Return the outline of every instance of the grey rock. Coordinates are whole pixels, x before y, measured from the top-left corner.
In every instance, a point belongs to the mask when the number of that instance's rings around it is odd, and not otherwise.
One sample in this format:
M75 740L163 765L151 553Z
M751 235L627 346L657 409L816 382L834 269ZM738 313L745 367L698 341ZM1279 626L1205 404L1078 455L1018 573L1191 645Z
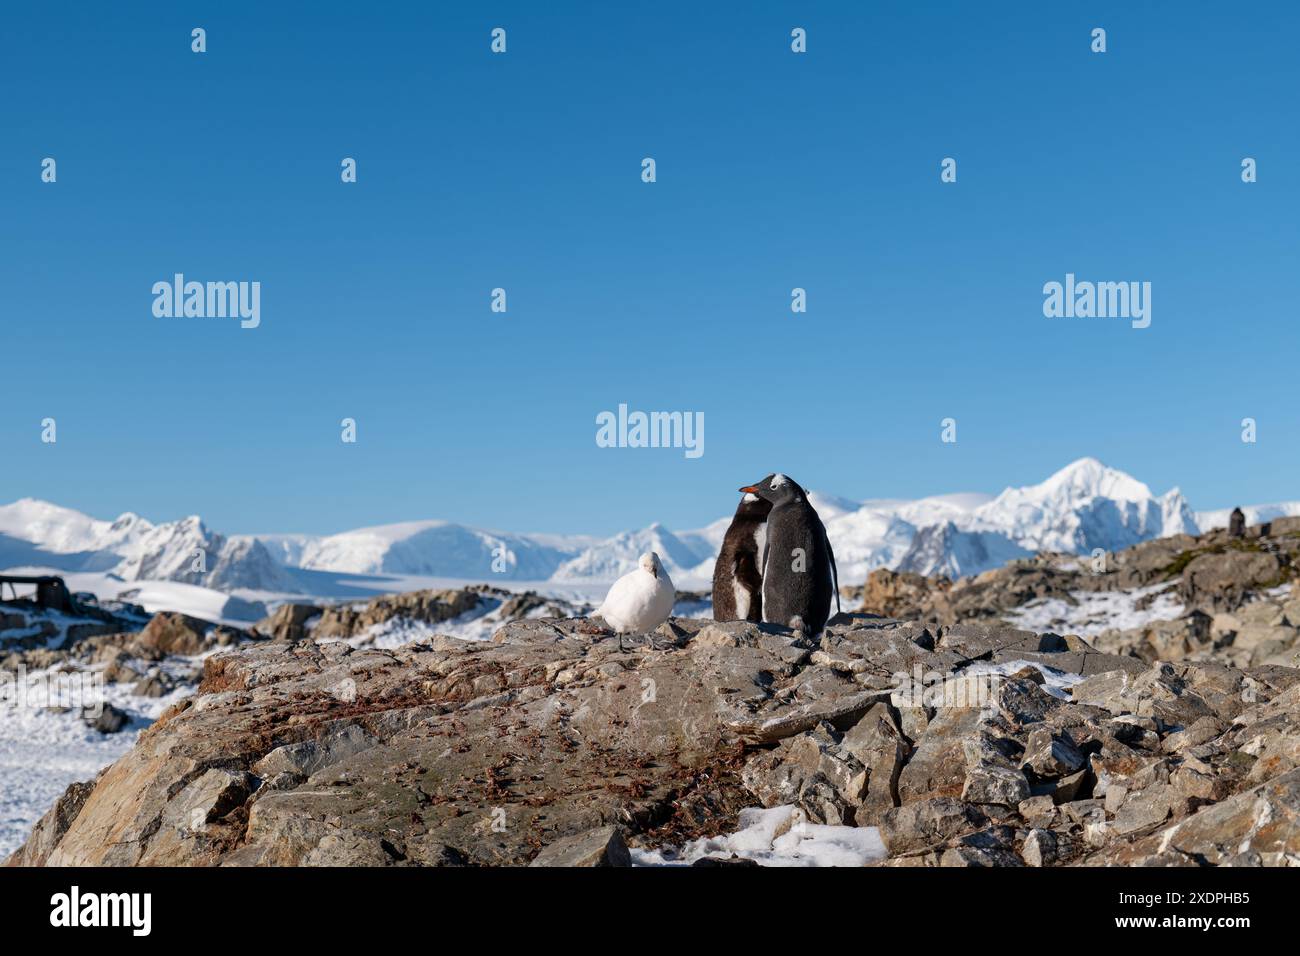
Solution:
M1172 849L1202 859L1211 864L1220 864L1246 853L1257 854L1265 866L1294 865L1300 858L1300 768L1203 809L1162 832L1159 838L1160 851Z
M129 724L130 716L124 711L111 704L105 703L92 708L88 708L83 715L83 721L96 730L105 735L119 732Z
M812 822L839 825L855 822L857 807L862 803L867 791L868 771L856 757L841 746L841 738L828 723L785 740L777 749L757 754L746 764L742 776L745 785L766 806L793 804L801 807Z
M198 821L209 823L219 819L243 803L256 788L258 783L257 778L245 772L213 768L204 773L186 787L176 799L173 810L179 809L182 815L181 824L192 826Z
M631 867L631 859L620 829L616 826L606 826L563 838L545 847L528 865L534 867Z
M280 746L252 765L252 770L261 777L271 778L284 773L299 775L305 778L324 768L356 754L378 743L378 739L356 724L342 722L330 725L318 738Z
M1176 796L1168 786L1158 785L1128 795L1115 815L1113 824L1118 833L1127 834L1163 823L1170 816L1171 808Z
M1048 865L1056 861L1057 853L1057 842L1056 835L1049 830L1035 828L1031 830L1025 839L1021 852L1022 858L1027 865L1037 867Z
M903 733L894 711L886 702L876 703L845 735L841 744L842 749L866 769L865 792L862 796L854 819L859 826L874 824L885 810L898 805L898 779L912 752L912 747Z
M158 698L164 696L172 690L171 683L158 673L153 673L142 678L134 685L132 693L136 695L151 698Z
M1023 773L1017 769L989 764L982 764L968 768L961 796L963 800L977 804L1000 804L1015 808L1030 795L1029 785Z
M1039 778L1048 779L1058 779L1076 773L1085 766L1085 757L1067 734L1054 732L1049 728L1038 728L1030 733L1021 765L1029 770Z
M937 709L933 718L929 722L924 733L915 743L912 756L900 773L898 780L898 794L902 804L942 796L959 797L966 783L966 771L963 741L965 737L975 734L980 726L980 711L972 707L943 707Z
M1020 803L1018 811L1023 819L1033 827L1043 827L1050 824L1056 817L1056 808L1051 794L1041 794L1028 798Z
M1053 801L1058 805L1069 803L1085 798L1092 790L1094 779L1090 771L1087 768L1057 781L1052 793Z
M1163 596L1192 560L1236 549L1285 557L1278 567L1300 566L1300 541L1253 530L1230 547L1222 534L1146 543L1114 556L1116 571L1080 574L1067 559L1043 555L958 583L873 575L865 595L929 607L934 617L905 621L859 613L838 615L818 637L753 623L671 619L657 634L633 636L625 650L597 620L536 616L541 606L524 599L488 643L433 636L391 650L360 646L360 630L398 615L437 623L502 594L490 588L397 595L322 609L282 610L278 641L249 642L243 633L163 618L146 641L128 633L84 635L73 649L6 648L5 666L100 666L154 694L139 662L169 658L165 674L179 674L176 657L197 647L226 649L203 660L199 692L174 705L92 784L69 792L13 861L34 865L523 865L617 823L645 846L673 845L728 829L744 807L796 804L811 823L879 826L894 866L1251 864L1292 862L1290 774L1300 771L1300 673L1279 657L1300 620L1300 599L1244 585L1236 607L1086 641L1067 633L1034 634L996 623L995 616L1036 596L1074 601L1074 594L1169 581ZM1046 692L1043 673L1083 676L1064 700ZM1029 662L1008 677L977 675L984 663ZM1236 600L1207 573L1194 582L1215 600Z
M1260 551L1229 551L1203 554L1190 561L1183 571L1179 583L1179 592L1185 604L1211 611L1231 611L1242 605L1250 594L1280 582L1280 566L1276 555Z
M273 640L294 642L306 639L308 632L306 626L307 622L321 613L321 608L310 604L286 603L276 608L270 615L253 626L255 630Z
M882 815L880 826L882 839L891 855L914 853L946 842L952 838L979 828L987 822L987 817L979 809L960 800L948 797L938 798L915 802L888 810Z

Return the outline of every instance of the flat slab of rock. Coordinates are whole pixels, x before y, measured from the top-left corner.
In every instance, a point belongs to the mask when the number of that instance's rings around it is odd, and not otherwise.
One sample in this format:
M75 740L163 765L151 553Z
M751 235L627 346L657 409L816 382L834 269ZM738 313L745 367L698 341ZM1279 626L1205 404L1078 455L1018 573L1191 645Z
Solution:
M631 867L630 853L617 826L606 826L561 839L545 847L528 865L534 867Z

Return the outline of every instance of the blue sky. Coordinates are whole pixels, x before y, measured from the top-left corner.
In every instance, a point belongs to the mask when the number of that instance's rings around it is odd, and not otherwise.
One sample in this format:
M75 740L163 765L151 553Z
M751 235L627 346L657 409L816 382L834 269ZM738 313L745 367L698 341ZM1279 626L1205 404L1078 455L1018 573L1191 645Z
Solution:
M1035 482L1076 457L1094 455L1163 491L1177 483L1199 509L1300 497L1300 408L1294 398L1300 135L1294 5L861 3L799 4L41 4L7 10L0 51L6 105L0 140L0 501L35 495L106 517L131 509L159 521L197 512L220 531L329 531L428 516L505 529L607 533L656 520L687 528L731 511L737 487L776 469L846 497L907 497ZM231 319L155 319L150 286L178 271L193 279L261 281L262 326L244 331ZM1121 319L1045 319L1041 286L1065 277L1152 282L1152 327L1136 331ZM689 461L679 449L598 449L595 416L618 407L704 412L705 455ZM790 313L790 289L808 289L808 313ZM342 157L358 159L358 183L339 182ZM958 419L957 444L939 442L941 418ZM958 183L939 182L940 160L958 159ZM490 289L507 289L509 313L489 311ZM792 27L808 30L808 54L790 52ZM1259 420L1257 444L1239 441L1244 416ZM508 30L508 53L491 55L489 32ZM357 419L357 444L339 441L341 418ZM192 27L207 29L208 53L190 52ZM44 156L57 158L58 183L39 181ZM1094 26L1108 30L1108 52L1089 52ZM1259 182L1240 182L1244 156L1257 158ZM40 442L42 418L58 420L57 444ZM640 182L644 156L656 158L658 182Z

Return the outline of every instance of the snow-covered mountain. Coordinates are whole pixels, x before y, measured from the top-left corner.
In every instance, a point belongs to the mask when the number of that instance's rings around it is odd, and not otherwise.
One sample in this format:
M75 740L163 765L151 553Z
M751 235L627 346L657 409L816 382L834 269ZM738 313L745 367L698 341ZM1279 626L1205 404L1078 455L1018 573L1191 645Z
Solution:
M1021 488L1009 488L973 512L973 529L999 531L1021 546L1033 550L1087 553L1096 548L1108 550L1120 549L1150 538L1198 531L1195 516L1177 488L1156 497L1145 484L1092 458L1081 458L1062 469L1040 484Z
M693 549L660 524L656 523L642 530L625 532L586 548L578 555L562 564L552 577L556 581L614 580L634 567L640 555L648 551L657 552L670 576L676 581L688 579L693 568L713 553L702 554Z
M126 581L167 580L199 585L220 591L243 589L293 593L305 590L291 570L276 560L259 540L246 538L229 539L208 529L197 515L157 525L129 512L111 522L91 518L78 512L34 499L23 499L0 508L0 568L23 566L51 568L69 572L108 572Z
M1182 533L1197 533L1196 517L1177 488L1156 497L1145 484L1090 457L1072 462L1040 484L1007 489L993 499L956 512L941 523L919 529L915 540L896 568L953 577L974 574L1042 550L1088 554L1095 549L1118 550L1147 539Z
M907 552L896 565L896 570L911 571L927 575L944 575L953 578L1000 566L1014 559L1029 556L1035 552L1017 544L1003 532L987 530L960 530L952 520L942 524L923 527L916 534Z
M26 499L0 507L0 567L47 567L72 572L108 572L127 581L175 581L228 592L314 593L348 575L596 584L611 581L631 569L643 551L657 550L679 588L708 588L717 551L731 519L729 513L700 529L675 532L658 523L603 539L580 535L519 534L481 529L442 520L406 522L325 535L247 535L226 537L209 530L197 516L155 525L131 512L107 522L47 502ZM875 567L899 568L927 574L970 575L1041 550L1089 554L1093 549L1118 550L1146 539L1226 525L1228 510L1194 513L1177 488L1156 496L1145 484L1092 458L1082 458L1038 484L1006 489L996 496L969 493L905 500L856 501L810 491L836 552L842 583L859 582ZM1286 514L1300 514L1300 501L1245 508L1251 523Z
M31 559L49 554L58 558L50 566L65 570L97 571L110 569L120 562L123 554L133 552L139 540L154 527L136 515L128 513L112 522L94 519L79 512L43 501L27 498L0 507L0 567L34 563Z
M582 544L591 539L554 537L544 541L525 535L482 530L444 521L420 521L365 528L315 539L299 538L296 549L297 559L291 563L303 569L371 574L389 574L463 578L542 580L549 579L564 562L579 553Z

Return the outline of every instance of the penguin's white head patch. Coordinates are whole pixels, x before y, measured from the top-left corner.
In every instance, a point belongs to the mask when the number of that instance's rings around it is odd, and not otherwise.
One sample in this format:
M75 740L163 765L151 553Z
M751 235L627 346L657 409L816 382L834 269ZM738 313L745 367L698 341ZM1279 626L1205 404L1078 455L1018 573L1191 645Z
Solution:
M755 502L759 500L758 496L752 493L747 492L743 496L742 501L746 503L751 503Z
M787 484L789 480L785 475L778 473L774 475L770 484L770 489L775 491Z

